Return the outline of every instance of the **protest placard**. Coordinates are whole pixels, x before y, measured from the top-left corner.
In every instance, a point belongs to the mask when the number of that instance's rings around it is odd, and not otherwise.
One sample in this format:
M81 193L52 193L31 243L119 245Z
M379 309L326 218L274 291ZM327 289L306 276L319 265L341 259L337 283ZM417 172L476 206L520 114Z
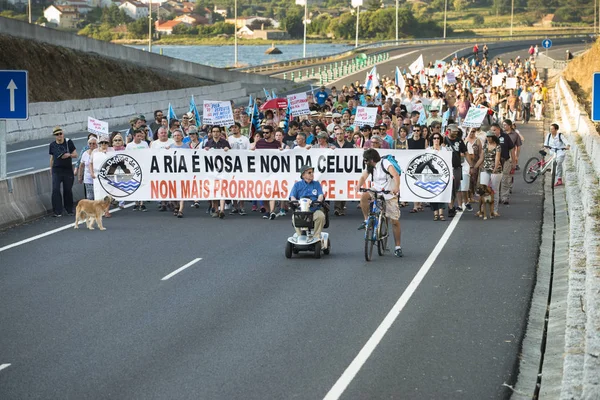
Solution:
M303 165L312 165L315 170L314 179L321 183L327 199L359 201L358 182L363 172L363 149L348 149L341 152L329 149L262 150L258 151L240 150L221 150L199 151L179 149L165 150L128 151L113 153L100 165L94 184L95 196L102 199L107 193L119 200L145 200L150 201L234 199L245 200L287 200ZM450 202L452 190L452 153L423 150L400 150L378 149L381 155L393 154L402 169L400 192L400 201Z
M366 107L358 106L355 116L355 125L361 127L367 125L373 126L375 124L377 115L377 108L373 107Z
M492 87L498 87L502 86L503 82L503 76L501 75L493 75L492 78Z
M466 127L476 128L481 126L485 117L488 113L488 108L483 107L479 108L475 107L470 107L462 125Z
M203 106L203 123L207 125L214 125L230 127L234 123L233 112L231 107L231 103L228 101L220 102L222 101L209 101L205 100Z
M109 133L108 127L109 129L108 123L88 116L88 120L87 131L91 133L93 133L99 136L100 135L108 135Z
M450 84L455 84L456 82L456 76L454 72L447 72L446 77L447 83Z
M286 96L290 104L291 112L294 117L304 115L310 115L310 111L308 103L307 96L305 92L301 93L294 94Z
M506 83L505 85L506 89L516 89L517 87L517 78L513 77L507 77L506 79Z

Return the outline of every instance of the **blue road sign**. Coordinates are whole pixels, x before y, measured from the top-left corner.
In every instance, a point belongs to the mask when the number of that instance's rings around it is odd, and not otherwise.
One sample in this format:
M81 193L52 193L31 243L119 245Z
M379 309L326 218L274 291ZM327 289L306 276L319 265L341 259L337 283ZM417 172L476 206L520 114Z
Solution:
M591 119L595 122L600 122L600 72L596 72L593 76L592 85L592 117Z
M0 120L24 120L28 119L28 71L8 70L0 70Z
M546 39L542 41L542 46L544 49L548 49L552 47L552 41L550 39Z

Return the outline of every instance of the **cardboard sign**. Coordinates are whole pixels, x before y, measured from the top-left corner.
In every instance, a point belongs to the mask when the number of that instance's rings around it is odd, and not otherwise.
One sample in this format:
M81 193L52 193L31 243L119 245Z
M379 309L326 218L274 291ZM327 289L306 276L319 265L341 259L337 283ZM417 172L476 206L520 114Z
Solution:
M218 101L206 101L205 99L203 106L203 123L207 125L215 125L228 127L234 124L233 112L229 101L222 102Z
M488 108L482 107L481 108L471 107L469 109L466 117L462 124L463 126L472 128L476 128L481 126L485 117L488 113Z
M446 79L448 84L455 84L456 82L456 76L454 72L450 72L449 70L446 75Z
M99 136L102 135L108 135L109 133L108 127L109 129L108 123L88 116L88 120L87 131L91 133L93 133Z
M354 123L358 126L361 127L365 125L370 125L371 127L375 125L376 120L377 116L377 108L373 107L365 107L359 106L356 111Z
M293 116L309 115L311 114L308 103L307 95L304 91L303 93L288 95L287 98L290 104L291 112Z
M503 83L503 76L501 75L493 75L492 78L492 87L501 87Z

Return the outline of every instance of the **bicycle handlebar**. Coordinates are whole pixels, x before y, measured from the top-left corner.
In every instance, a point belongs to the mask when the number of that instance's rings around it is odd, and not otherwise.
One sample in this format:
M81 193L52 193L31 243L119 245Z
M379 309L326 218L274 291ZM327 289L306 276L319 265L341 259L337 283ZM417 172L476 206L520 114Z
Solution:
M558 148L550 146L544 146L544 148L546 148L554 150L569 150L566 148Z
M360 188L359 192L370 192L376 194L390 194L391 192L392 191L384 190L380 191L368 188Z

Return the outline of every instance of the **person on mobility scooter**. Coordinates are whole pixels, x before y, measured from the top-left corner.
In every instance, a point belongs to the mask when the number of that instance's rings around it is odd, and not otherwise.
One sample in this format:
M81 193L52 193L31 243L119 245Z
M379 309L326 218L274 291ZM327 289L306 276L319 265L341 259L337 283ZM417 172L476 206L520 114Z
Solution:
M292 254L301 251L314 251L315 258L320 258L322 250L324 254L329 254L330 250L330 245L328 234L321 231L328 226L327 209L327 205L324 201L324 194L320 183L314 179L314 169L311 165L306 165L301 168L301 180L295 183L290 194L290 205L294 211L292 217L292 221L296 232L293 236L288 238L285 254L287 258L291 258Z

